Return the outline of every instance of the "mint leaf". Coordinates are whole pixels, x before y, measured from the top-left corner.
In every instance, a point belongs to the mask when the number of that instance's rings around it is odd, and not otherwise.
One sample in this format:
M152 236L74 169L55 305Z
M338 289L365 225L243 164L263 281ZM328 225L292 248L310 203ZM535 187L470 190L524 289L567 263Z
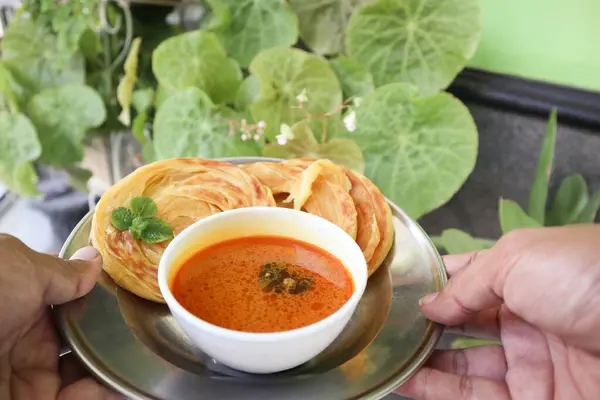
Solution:
M342 93L340 85L335 74L325 59L298 49L286 48L273 48L261 52L252 62L249 68L250 72L256 76L260 83L260 95L250 106L251 113L255 121L266 121L265 137L272 141L279 132L280 125L284 123L290 125L305 119L307 114L298 107L297 97L304 89L309 100L305 105L311 114L326 113L338 107L342 102ZM314 119L316 124L310 124L317 134L321 132L318 128L320 124L319 119ZM339 120L335 116L330 122L330 126L336 125Z
M300 23L300 35L304 43L317 54L326 55L340 53L344 51L345 45L346 28L350 17L355 10L359 7L374 2L374 0L291 0L290 4L298 16Z
M134 217L130 210L124 207L120 207L114 209L111 215L111 221L114 227L121 231L128 230L132 225Z
M151 198L143 196L137 196L131 200L131 209L133 213L136 217L147 218L153 217L157 211L157 206L155 202Z
M163 41L153 52L152 61L152 67L159 84L168 90L175 91L193 87L201 89L216 103L226 103L234 100L237 91L242 81L242 74L238 63L234 60L229 58L213 33L197 30L191 32L180 34Z
M174 237L172 228L165 222L159 219L155 218L149 219L146 227L143 231L141 235L142 240L148 243L159 243L173 238Z
M40 155L42 150L35 128L27 117L22 114L12 114L7 111L0 111L0 179L10 190L22 195L29 196L36 196L40 194L36 186L38 179L36 172L32 164Z
M209 0L210 5L228 13L228 18L219 20L221 23L215 24L210 28L223 44L228 54L239 62L242 67L247 67L253 59L260 51L277 46L291 46L296 43L298 36L298 19L294 12L286 2L279 0Z
M131 114L130 110L131 106L133 90L137 80L138 58L138 54L141 42L141 38L138 37L133 40L124 64L124 68L125 74L121 80L117 88L117 100L122 109L118 119L124 126L130 126L131 122Z
M329 62L335 72L340 82L345 99L353 96L362 97L374 91L375 87L371 73L361 64L350 58L342 56L329 60Z
M82 85L67 85L44 90L31 98L27 106L28 115L36 128L42 145L42 154L39 161L57 166L65 166L82 160L84 151L83 140L86 132L91 128L100 126L106 119L106 110L100 95L92 88Z
M253 140L242 141L239 134L229 136L230 128L226 118L216 114L216 109L206 94L196 88L189 88L173 94L162 103L156 114L154 122L154 147L157 158L162 159L181 157L196 157L209 158L239 156L248 156L260 154L258 143Z
M477 156L478 142L477 129L468 109L457 99L447 92L425 97L416 97L416 88L407 84L395 83L382 86L363 98L360 106L356 110L356 130L344 136L353 138L362 150L366 161L365 174L379 187L382 193L397 204L412 217L416 219L446 203L461 187L474 168Z
M517 203L511 200L503 199L501 198L499 202L499 216L501 229L504 234L517 229L526 228L535 228L543 226L539 222L528 215L523 210Z
M556 109L553 109L551 113L548 121L546 134L542 141L542 145L535 174L530 193L528 213L533 219L537 220L540 224L544 224L548 191L548 185L550 178L555 150L555 146L557 131L557 120Z
M347 30L347 49L348 55L367 67L372 73L377 87L392 82L403 82L415 84L423 95L432 94L444 89L465 66L477 48L481 32L480 0L381 0L357 10L350 19Z
M273 143L266 145L263 149L263 155L269 157L289 159L307 157L321 159L328 159L333 162L356 172L362 173L364 170L364 158L360 148L353 139L347 138L334 138L325 143L318 143L308 123L304 122L299 122L291 128L294 137L284 145Z
M145 219L140 217L135 217L129 230L134 240L139 240L141 237L143 232L147 227L149 223L149 219Z

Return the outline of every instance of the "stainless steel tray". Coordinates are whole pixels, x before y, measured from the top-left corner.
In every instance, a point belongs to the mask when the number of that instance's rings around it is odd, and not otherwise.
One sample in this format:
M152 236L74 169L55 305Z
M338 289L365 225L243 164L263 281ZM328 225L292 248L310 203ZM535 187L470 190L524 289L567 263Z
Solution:
M273 375L253 375L229 369L195 349L170 314L166 306L143 300L118 287L104 272L98 283L87 296L55 309L59 326L68 345L98 379L108 386L132 399L167 399L171 400L204 399L380 399L413 374L430 355L442 333L442 327L427 320L420 311L418 301L424 294L440 290L447 280L442 260L425 232L399 208L391 202L395 232L395 243L384 263L370 279L364 295L348 326L333 344L317 357L300 367ZM76 227L60 252L61 257L68 258L78 249L89 244L92 211ZM235 158L225 160L238 164L268 160L261 158Z

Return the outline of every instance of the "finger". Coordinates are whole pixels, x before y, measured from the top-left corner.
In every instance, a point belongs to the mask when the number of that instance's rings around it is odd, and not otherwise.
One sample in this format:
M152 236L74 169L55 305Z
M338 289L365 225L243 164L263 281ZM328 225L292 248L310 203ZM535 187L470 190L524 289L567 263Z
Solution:
M425 367L420 370L404 384L397 388L394 392L400 395L410 397L416 400L486 400L490 399L499 400L510 400L510 395L507 387L505 383L490 379L470 376L460 376L444 372L431 368Z
M72 384L84 378L89 377L89 374L78 359L73 354L69 354L64 356L60 357L60 367L61 387L63 388Z
M452 350L437 350L427 362L427 366L443 372L461 376L470 376L486 378L504 381L507 370L507 364L503 348L500 346L491 346L472 347L472 348Z
M500 331L499 316L500 308L491 309L482 311L476 314L466 323L459 325L446 327L446 331L452 333L457 333L462 334L476 338L498 340L500 339Z
M92 247L86 247L78 250L72 257L71 260L66 260L39 253L37 253L33 260L36 268L36 277L38 278L43 289L43 297L45 304L50 305L65 303L80 297L88 293L94 285L98 277L102 267L102 261L100 253Z
M459 271L468 265L472 263L475 258L483 254L486 250L479 251L467 253L448 255L442 257L447 272L449 276L453 276Z
M501 292L503 284L504 263L501 252L492 249L484 252L479 252L477 256L468 258L469 263L461 268L459 272L450 279L448 285L439 293L433 293L426 296L420 301L423 312L432 320L450 326L459 325L468 321L476 314L486 309L499 307L502 303Z
M59 394L57 400L79 400L83 399L88 400L124 400L125 398L117 394L102 386L92 378L84 378L62 389Z

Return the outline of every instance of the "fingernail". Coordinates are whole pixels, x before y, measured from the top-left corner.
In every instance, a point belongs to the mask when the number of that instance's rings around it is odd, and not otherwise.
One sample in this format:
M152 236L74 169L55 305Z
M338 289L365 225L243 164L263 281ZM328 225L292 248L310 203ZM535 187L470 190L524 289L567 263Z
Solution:
M426 305L430 303L437 297L439 293L437 292L433 293L430 293L422 297L419 301L419 305L421 306Z
M70 259L73 260L88 260L90 261L95 259L100 256L100 253L93 247L89 246L80 249L76 251Z

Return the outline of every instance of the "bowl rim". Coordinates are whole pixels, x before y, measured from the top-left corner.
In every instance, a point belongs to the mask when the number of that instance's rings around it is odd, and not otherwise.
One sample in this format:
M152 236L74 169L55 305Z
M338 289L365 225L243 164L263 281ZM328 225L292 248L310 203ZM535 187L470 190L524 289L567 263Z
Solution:
M260 343L278 341L288 341L311 335L317 334L354 312L366 288L368 278L367 265L362 252L356 241L342 229L324 218L297 210L277 207L256 206L227 210L201 219L190 225L180 232L168 245L160 259L158 270L158 282L161 293L172 314L181 316L195 328L223 338L244 342L253 342ZM170 253L177 253L181 242L195 231L210 223L216 223L219 219L232 218L237 216L257 213L270 214L287 214L297 219L304 219L315 225L327 226L335 232L347 245L346 251L358 253L354 257L361 266L351 269L344 265L344 266L352 278L354 285L354 292L343 305L330 315L316 322L302 327L284 331L272 332L248 332L229 329L208 322L196 316L189 311L174 297L169 284L170 269L173 267L173 263L168 264L167 260L174 257ZM297 240L291 235L281 235ZM319 247L319 244L310 244Z

